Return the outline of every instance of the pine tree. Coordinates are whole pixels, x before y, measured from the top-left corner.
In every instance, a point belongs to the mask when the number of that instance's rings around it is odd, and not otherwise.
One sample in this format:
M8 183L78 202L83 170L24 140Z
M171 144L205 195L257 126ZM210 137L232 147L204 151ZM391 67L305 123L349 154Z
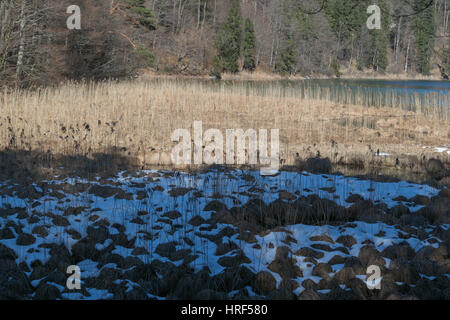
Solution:
M297 61L297 54L295 50L296 48L295 42L292 38L288 37L288 38L285 42L285 44L281 50L280 56L275 67L276 71L285 74L292 74L294 73Z
M336 59L336 64L339 65L339 60L345 59L350 56L354 57L356 44L361 42L367 15L366 11L369 4L369 0L329 0L325 2L325 12L329 21L331 30L335 35L337 42L337 47L333 50ZM358 68L362 68L366 64L366 60L362 56L357 60ZM340 71L335 74L340 75Z
M217 55L216 64L218 64L221 70L235 73L239 72L239 59L241 51L242 31L242 19L240 13L239 4L239 0L233 0L232 5L225 22L220 31L216 41Z
M414 26L414 30L416 42L417 71L423 74L430 74L430 62L434 49L436 27L434 19L434 6L430 6L415 17ZM429 0L414 0L414 9L417 11L423 10L429 2Z
M341 73L338 61L336 57L333 57L331 63L331 68L333 69L333 73L334 71L336 77L339 78L342 76L342 73Z
M145 0L125 0L126 3L130 6L129 10L134 14L137 15L137 19L141 25L149 29L150 30L154 30L158 27L157 26L154 13L151 9L146 7L145 4Z
M440 53L442 64L443 65L439 65L442 77L447 80L449 79L450 75L450 39L449 39L446 46L445 47L441 49Z
M385 70L388 64L387 48L389 41L389 35L388 31L390 22L389 15L384 13L388 12L388 8L386 0L378 0L375 4L379 6L383 14L381 16L381 30L377 29L369 30L369 43L368 52L366 60L366 66L373 69L377 71L381 70Z
M256 67L255 59L256 57L256 37L254 28L253 23L248 17L245 22L244 36L243 47L244 62L243 67L246 70L253 71Z
M297 20L296 11L293 9L294 1L290 0L284 0L281 5L280 12L280 24L279 28L280 36L278 48L276 49L275 71L284 74L293 74L297 69L297 61L298 55L296 37L296 26Z
M366 13L367 6L369 2L366 0L330 0L326 2L325 10L332 30L339 42L347 40L359 34L367 16Z

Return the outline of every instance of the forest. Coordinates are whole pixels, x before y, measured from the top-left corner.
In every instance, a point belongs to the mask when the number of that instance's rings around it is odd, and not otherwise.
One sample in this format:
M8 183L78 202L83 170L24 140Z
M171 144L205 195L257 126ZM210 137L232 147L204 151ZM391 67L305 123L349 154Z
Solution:
M450 66L449 33L450 0L444 0L120 0L62 0L0 0L0 83L25 86L50 84L69 79L95 79L136 77L142 69L161 74L220 77L223 72L238 73L244 70L289 76L314 77L336 77L357 72L385 75L401 75L405 78L434 75L439 78L448 78ZM67 8L72 5L80 6L82 28L71 30L67 26ZM381 12L381 29L368 30L366 23L369 16L366 9L371 5L377 5Z

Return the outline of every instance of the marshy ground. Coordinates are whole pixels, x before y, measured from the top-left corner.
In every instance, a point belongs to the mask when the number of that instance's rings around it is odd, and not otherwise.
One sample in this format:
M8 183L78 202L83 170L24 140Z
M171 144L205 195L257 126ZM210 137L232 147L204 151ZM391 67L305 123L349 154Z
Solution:
M201 83L180 83L171 81L143 82L131 83L71 84L31 91L4 91L0 97L2 113L0 118L0 299L416 299L450 299L450 217L449 168L450 128L447 115L437 111L421 112L392 107L366 107L282 96L275 94L255 95L239 87L214 90ZM253 167L173 167L167 160L172 147L171 134L177 128L191 128L194 121L203 121L205 128L280 129L282 170L275 176L264 177ZM70 264L81 267L82 290L69 290L66 286ZM366 283L367 269L372 264L381 269L381 290L369 290Z
M401 299L405 298L450 299L450 269L449 249L450 241L449 189L440 190L430 186L404 182L379 182L342 176L289 172L281 172L277 177L261 177L258 171L214 168L201 173L184 173L162 170L121 172L118 176L106 178L69 178L46 180L24 186L11 181L1 183L0 247L2 299L51 299L258 299ZM73 291L66 288L67 272L69 264L81 267L82 289ZM382 273L381 290L369 290L366 284L367 268L372 265L379 266Z

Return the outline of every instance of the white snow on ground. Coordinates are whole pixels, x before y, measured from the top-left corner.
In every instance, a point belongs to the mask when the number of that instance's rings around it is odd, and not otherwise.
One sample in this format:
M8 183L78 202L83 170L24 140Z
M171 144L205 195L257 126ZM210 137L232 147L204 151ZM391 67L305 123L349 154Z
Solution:
M101 290L93 288L88 288L87 290L91 296L87 297L80 293L62 293L61 295L64 299L77 300L105 300L112 299L114 295L106 290Z
M391 156L391 154L382 152L378 153L375 153L376 156L387 157L387 156Z
M262 189L261 197L267 204L278 199L278 192L283 190L294 194L297 192L305 196L316 193L320 197L336 201L340 205L349 206L350 204L344 201L352 194L358 194L368 200L384 202L390 207L399 204L394 199L400 196L411 198L417 195L422 195L430 197L435 195L440 191L429 186L405 182L376 182L338 175L321 175L306 173L282 172L276 177L261 176L258 171L247 171L235 170L230 172L210 172L205 174L191 175L183 173L179 173L172 177L158 178L158 182L148 182L145 177L139 178L131 178L119 176L119 181L129 186L125 191L132 192L137 190L130 186L135 183L146 183L151 187L158 185L163 187L167 191L172 185L179 188L193 188L202 192L205 200L217 193L223 195L225 203L229 208L235 206L237 202L244 203L254 196L247 196L239 193L251 192L252 188ZM155 203L164 203L168 196L167 192L153 192L148 189ZM187 193L184 200L192 199L192 193ZM322 189L335 188L334 193ZM421 207L411 207L413 212ZM248 176L255 181L249 181ZM168 206L168 210L174 210Z
M409 199L417 195L431 197L437 195L438 190L429 186L404 182L376 182L338 175L321 175L308 173L282 172L276 177L261 176L258 171L231 170L226 172L212 171L200 174L175 173L153 170L140 172L140 177L126 176L123 172L115 179L110 179L112 185L119 181L118 187L133 194L134 200L118 199L112 197L105 199L86 192L72 194L67 192L61 201L47 194L31 207L35 201L2 194L0 198L0 208L9 205L13 207L26 207L29 214L35 210L42 214L50 212L61 216L68 207L84 206L88 208L77 216L71 215L65 217L70 223L69 227L54 226L50 217L46 217L37 224L48 226L49 234L45 239L38 237L33 245L25 247L16 245L16 239L2 240L5 245L15 250L18 255L18 261L25 261L29 263L37 259L45 263L50 256L48 250L37 247L43 243L64 243L70 249L76 241L66 233L64 229L71 228L86 236L86 227L91 224L88 220L94 213L101 219L106 218L111 225L118 223L124 226L128 237L138 236L135 246L144 247L150 254L137 256L144 262L148 263L155 259L169 262L168 258L160 256L153 251L160 244L176 240L178 249L190 249L200 257L191 263L192 267L199 271L205 266L209 267L212 274L220 273L225 269L217 262L220 257L215 255L217 244L197 235L206 234L213 235L230 226L218 224L217 228L210 231L203 230L202 226L194 227L186 223L193 217L199 215L208 220L212 212L203 211L204 206L212 201L217 193L223 196L218 200L226 204L228 208L245 204L250 198L261 197L267 204L278 199L280 190L303 196L314 194L334 201L343 206L351 206L345 200L352 194L360 194L363 198L383 203L390 207L399 204L394 199L400 196ZM344 256L357 256L364 240L371 240L379 251L394 243L406 241L416 250L427 245L438 245L413 237L406 240L400 237L402 233L394 227L381 223L370 224L356 221L352 226L327 226L293 225L285 228L297 242L289 245L292 252L312 244L311 237L317 235L326 235L335 241L340 235L352 235L357 242L351 249L348 255L339 251L325 252L323 257L317 262L327 262L336 254ZM251 261L247 266L255 272L264 270L268 271L267 266L275 258L276 248L284 244L286 232L271 232L263 237L255 236L260 249L255 248L255 243L251 244L238 239L236 234L229 238L224 237L223 241L235 241ZM85 260L79 264L83 277L95 276L100 272L95 261ZM304 262L304 257L294 256L303 273L303 278L299 279L300 283L305 279L320 280L311 275L312 265ZM172 222L180 225L176 230L171 226L158 220L167 212L176 209L182 215ZM112 295L106 291L90 289L91 299L109 299ZM47 182L51 184L75 184L89 181L77 178L72 178ZM183 196L170 196L169 191L175 188L193 188ZM117 245L113 252L125 256L130 256L132 250ZM146 224L137 224L131 222L141 210L149 213L140 217ZM145 190L148 197L143 200L137 200L136 195L138 190ZM62 297L70 299L83 299L79 294L64 293ZM22 231L30 234L35 224L26 224ZM405 201L404 205L415 211L421 208ZM141 232L147 232L153 236L153 240L145 240ZM97 245L99 249L107 247L111 239ZM15 215L0 220L20 221ZM191 247L183 240L186 236L195 244ZM333 267L333 273L339 271L344 265L338 265ZM30 247L39 250L32 253L26 252ZM280 283L281 279L278 274L271 272ZM140 183L145 183L145 188L136 187ZM109 227L110 233L117 232L115 228ZM154 190L157 186L163 187L162 191ZM89 211L94 208L101 209L93 213ZM232 256L237 252L232 251L226 254ZM333 247L343 246L336 243ZM385 232L383 236L379 235L381 231ZM181 260L173 264L182 264ZM1 187L9 184L4 182Z
M435 151L439 153L442 153L447 151L449 152L446 152L450 154L450 151L448 151L449 149L445 147L441 147L439 148L435 148Z
M425 146L424 145L423 149L434 149L434 152L441 153L445 153L450 155L450 146L431 147Z

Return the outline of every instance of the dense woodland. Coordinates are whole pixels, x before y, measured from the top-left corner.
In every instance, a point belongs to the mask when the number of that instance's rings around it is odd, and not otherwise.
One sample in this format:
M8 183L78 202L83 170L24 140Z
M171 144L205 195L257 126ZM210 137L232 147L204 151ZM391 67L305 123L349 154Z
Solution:
M53 83L67 79L94 79L134 77L144 68L163 74L210 75L219 76L223 72L237 73L243 70L271 72L287 75L315 76L322 75L339 77L343 72L372 71L382 74L439 74L447 78L450 69L449 36L450 0L122 0L0 0L0 84L17 84L24 85ZM369 30L366 26L368 5L377 4L381 9L382 30ZM78 5L81 9L81 30L68 30L66 22L70 15L66 11L69 5Z

